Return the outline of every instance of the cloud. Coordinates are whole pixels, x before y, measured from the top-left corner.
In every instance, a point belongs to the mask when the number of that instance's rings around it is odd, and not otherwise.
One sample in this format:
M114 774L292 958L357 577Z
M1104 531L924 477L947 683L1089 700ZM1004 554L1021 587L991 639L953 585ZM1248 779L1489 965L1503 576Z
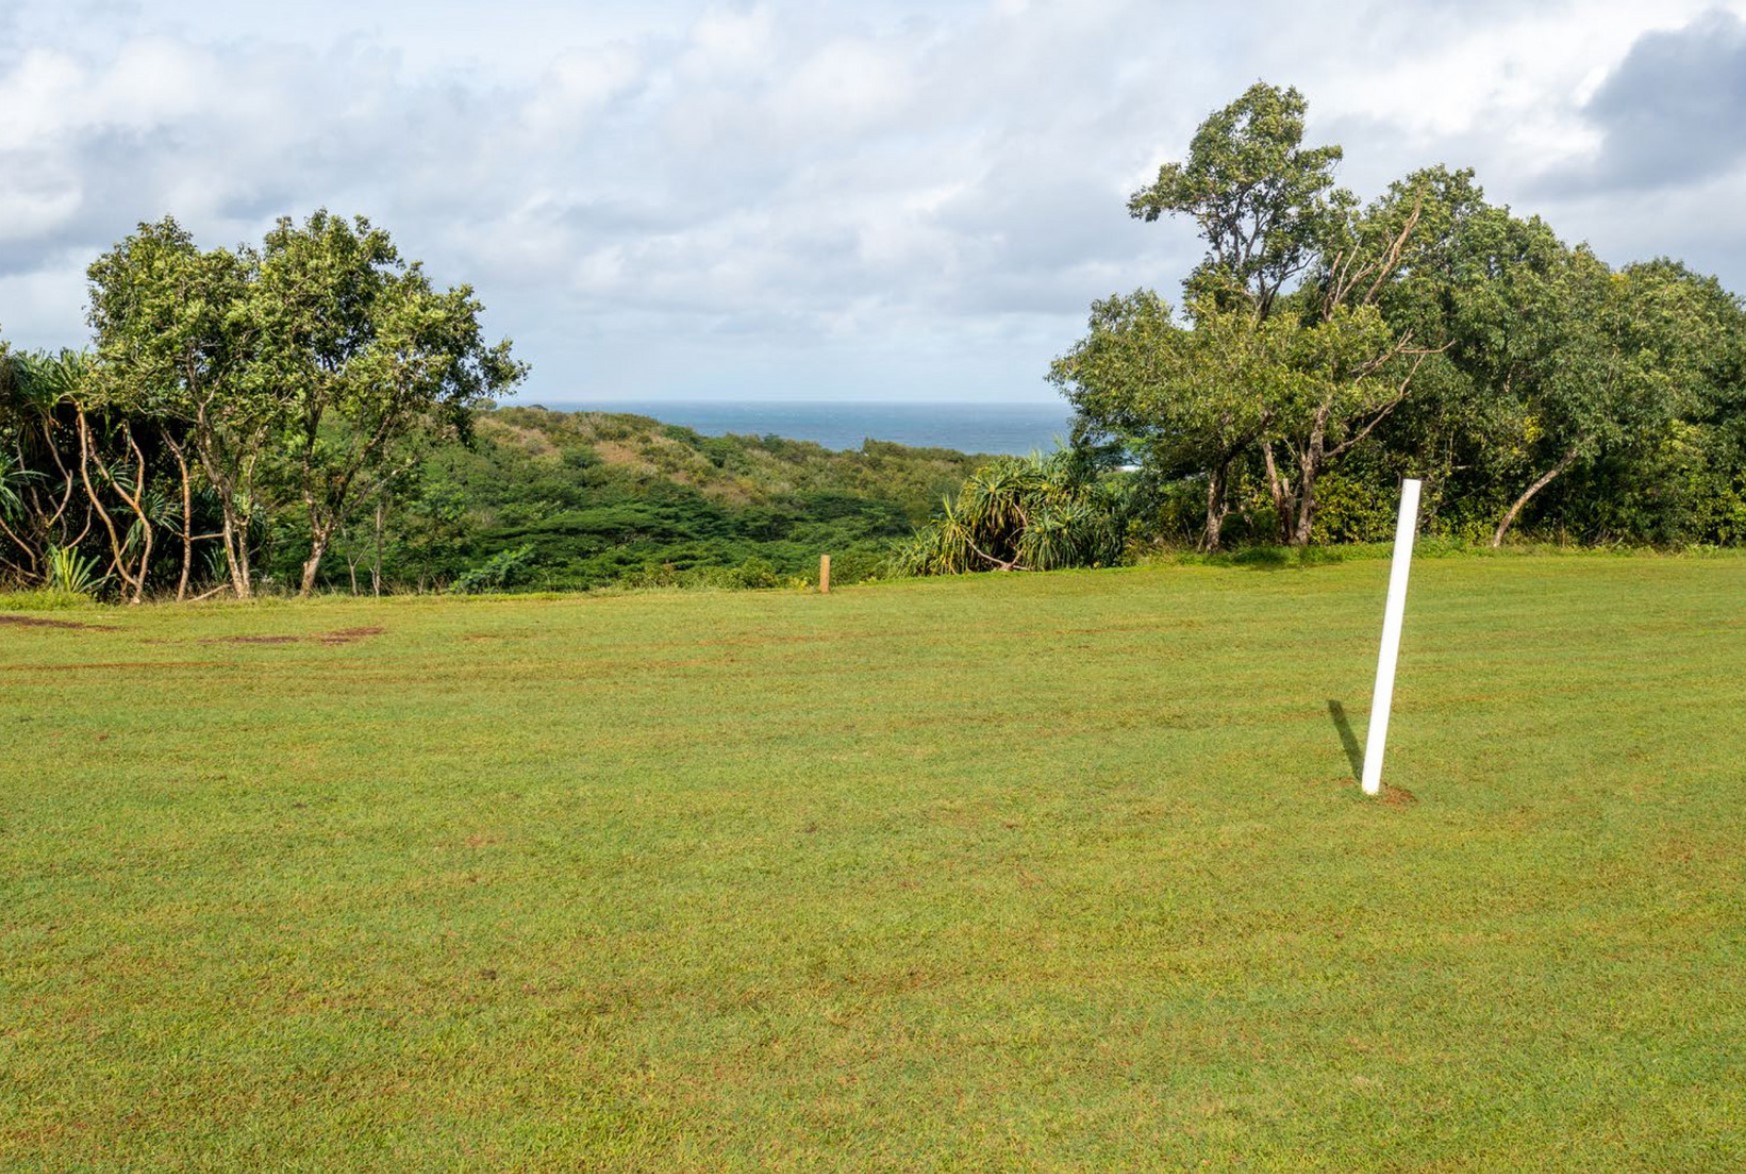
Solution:
M1570 176L1635 175L1686 108L1655 90L1671 72L1688 74L1687 105L1739 64L1708 56L1710 77L1674 54L1740 46L1737 18L1701 15L1703 0L1668 0L1650 20L1633 0L1540 3L1364 2L1328 9L1275 0L1219 8L1128 0L871 0L861 5L636 3L309 0L296 11L196 0L170 7L101 0L0 0L0 323L25 345L78 344L83 267L140 221L174 213L207 245L257 239L277 214L367 213L444 282L470 281L535 369L531 397L754 394L1042 395L1048 359L1072 344L1093 298L1150 284L1170 296L1202 251L1187 224L1135 224L1125 197L1184 149L1196 123L1259 77L1300 87L1310 100L1310 137L1345 144L1344 180L1366 195L1426 162L1476 165L1488 190L1626 255L1691 248L1691 262L1746 280L1746 225L1727 224L1707 241L1655 233L1631 200L1605 202ZM1690 151L1655 164L1664 182L1738 200L1724 173L1694 170Z
M1746 156L1746 23L1727 11L1711 11L1681 29L1645 33L1587 103L1584 111L1600 129L1602 141L1593 174L1600 184L1628 189L1665 187L1729 172Z

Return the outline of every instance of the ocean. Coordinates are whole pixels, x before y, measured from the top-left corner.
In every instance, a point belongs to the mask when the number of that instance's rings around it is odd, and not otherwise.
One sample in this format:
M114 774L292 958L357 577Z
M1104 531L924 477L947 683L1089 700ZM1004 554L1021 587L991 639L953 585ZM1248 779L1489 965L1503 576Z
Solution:
M834 450L858 449L868 438L918 447L942 447L969 453L1024 455L1034 450L1048 452L1068 441L1073 413L1065 402L981 403L925 403L686 401L600 401L583 403L545 402L551 410L632 413L691 428L704 435L770 435L815 442Z

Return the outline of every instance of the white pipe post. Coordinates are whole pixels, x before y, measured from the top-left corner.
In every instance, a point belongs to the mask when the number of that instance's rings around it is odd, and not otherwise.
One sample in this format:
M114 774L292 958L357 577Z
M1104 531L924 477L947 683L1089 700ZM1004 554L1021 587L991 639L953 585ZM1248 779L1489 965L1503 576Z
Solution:
M1362 791L1373 796L1380 793L1382 767L1391 707L1412 551L1416 532L1421 484L1420 480L1406 479L1402 482L1401 500L1388 590L1381 647L1369 719L1362 772Z

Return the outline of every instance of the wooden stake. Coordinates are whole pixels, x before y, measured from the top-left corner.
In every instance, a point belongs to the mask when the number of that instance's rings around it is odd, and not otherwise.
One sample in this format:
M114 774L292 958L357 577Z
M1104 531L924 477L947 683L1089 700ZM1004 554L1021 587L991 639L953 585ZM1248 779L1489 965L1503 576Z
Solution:
M830 569L831 559L829 554L821 555L819 574L819 593L828 594L830 590Z

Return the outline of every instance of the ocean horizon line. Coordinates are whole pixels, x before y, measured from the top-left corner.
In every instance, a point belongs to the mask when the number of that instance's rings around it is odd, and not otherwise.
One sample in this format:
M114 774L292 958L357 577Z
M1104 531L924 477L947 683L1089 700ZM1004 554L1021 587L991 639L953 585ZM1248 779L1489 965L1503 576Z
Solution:
M734 435L771 436L816 443L840 452L859 448L868 440L992 455L1022 455L1035 451L1050 451L1062 444L1071 431L1072 409L1065 401L996 401L698 400L629 400L539 401L501 405L507 407L538 407L554 411L596 411L635 414L693 430L707 436Z

